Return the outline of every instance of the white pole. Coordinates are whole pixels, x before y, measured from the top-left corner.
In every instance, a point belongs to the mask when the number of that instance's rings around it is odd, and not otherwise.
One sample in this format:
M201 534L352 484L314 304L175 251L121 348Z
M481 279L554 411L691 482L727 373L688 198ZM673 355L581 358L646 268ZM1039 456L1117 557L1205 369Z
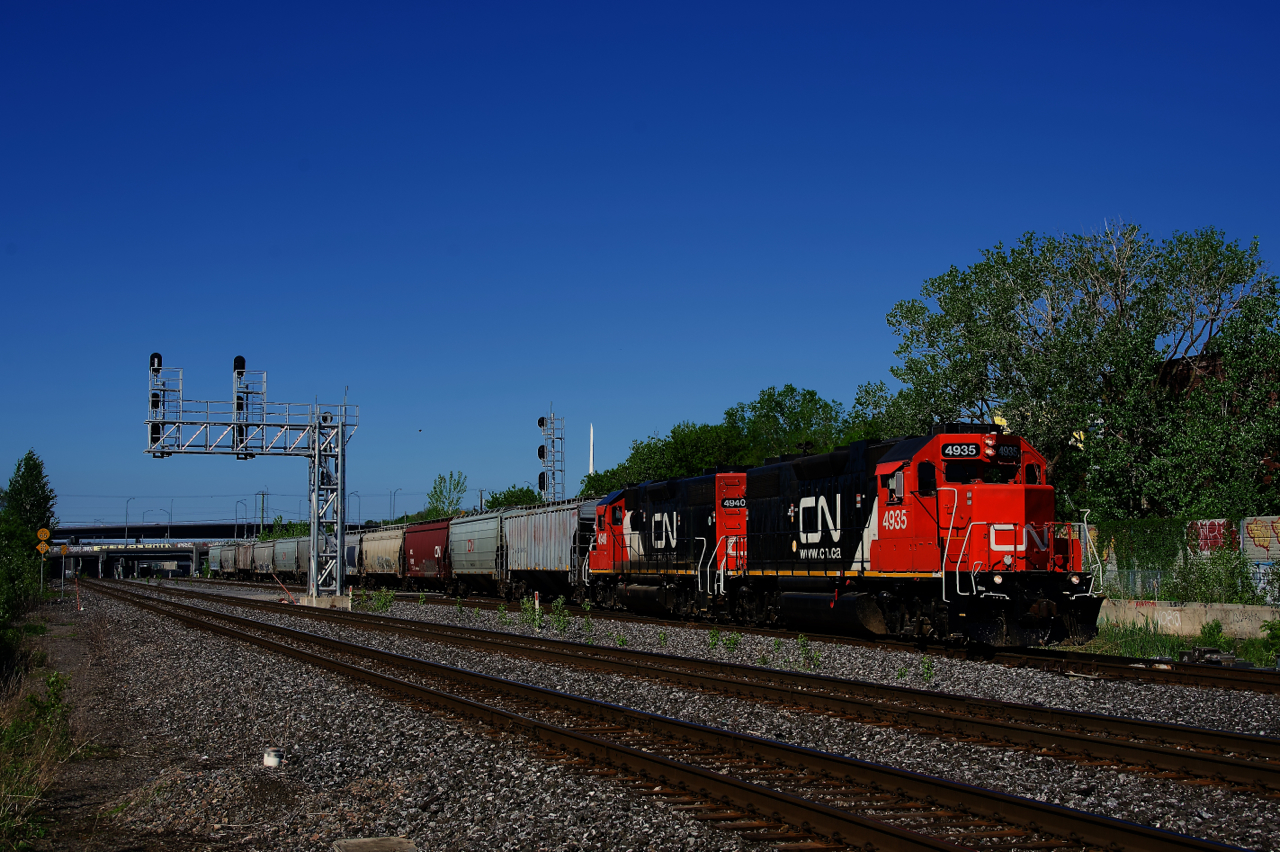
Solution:
M592 423L590 426L589 453L589 469L588 473L590 474L594 473L594 428Z

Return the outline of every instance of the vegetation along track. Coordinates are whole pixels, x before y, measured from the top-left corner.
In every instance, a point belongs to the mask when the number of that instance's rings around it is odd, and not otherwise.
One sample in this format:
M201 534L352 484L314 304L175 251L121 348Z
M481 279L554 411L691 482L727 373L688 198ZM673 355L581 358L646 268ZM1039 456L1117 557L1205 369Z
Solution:
M658 797L702 820L782 849L857 848L909 852L967 849L1151 850L1155 852L1234 849L1217 843L849 758L696 724L412 658L347 642L95 583L94 589L154 612L352 677L412 700L477 718L497 728L533 739L544 755L563 760L583 771L614 778L638 795ZM414 682L307 649L318 646L348 658L413 673L428 683Z
M1078 760L1097 766L1118 765L1126 769L1194 783L1222 783L1247 786L1266 796L1280 797L1280 740L1269 737L970 697L799 672L538 637L369 614L284 605L164 587L163 592L425 640L463 645L555 663L662 680L710 692L793 705L871 725L890 725L995 747L1034 750L1040 755Z
M840 644L928 654L972 661L991 662L1015 668L1029 668L1069 675L1106 679L1123 679L1143 682L1271 693L1280 693L1280 670L1245 668L1199 663L1185 663L1067 651L1050 648L1001 649L974 645L961 646L886 639L869 640L854 637L807 633L811 639ZM673 620L605 610L592 610L597 617L642 623L669 623ZM790 639L798 635L796 631L749 627L737 627L741 632ZM505 604L502 600L468 598L468 605L494 611ZM208 580L207 582L261 587L265 590L279 589L279 585L237 581ZM454 606L454 599L430 595L421 600L428 605ZM689 628L699 629L724 628L723 624L678 622ZM418 593L396 594L398 600L419 601ZM572 613L581 614L581 609L569 608Z

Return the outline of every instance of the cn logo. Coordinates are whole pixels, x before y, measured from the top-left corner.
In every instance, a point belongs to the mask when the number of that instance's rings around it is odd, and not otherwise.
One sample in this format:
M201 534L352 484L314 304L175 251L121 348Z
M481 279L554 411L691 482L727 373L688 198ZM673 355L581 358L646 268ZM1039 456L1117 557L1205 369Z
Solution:
M907 528L908 518L908 514L906 510L902 509L888 511L883 515L882 526L884 530L901 530Z
M474 552L474 540L467 540L467 552Z
M676 544L676 533L675 529L677 517L676 513L662 513L654 515L652 522L652 535L655 549L661 549L669 545L674 548Z
M439 559L441 556L441 546L437 545L434 549L435 554L435 558Z
M607 543L607 538L606 533L601 532L598 536L598 543L603 546Z
M799 506L800 510L799 517L801 543L815 544L821 541L824 518L826 527L830 530L833 542L840 542L841 530L838 523L834 523L825 496L813 497L802 497ZM816 529L812 532L806 532L805 517L806 510L816 510ZM836 494L836 519L841 517L841 495Z

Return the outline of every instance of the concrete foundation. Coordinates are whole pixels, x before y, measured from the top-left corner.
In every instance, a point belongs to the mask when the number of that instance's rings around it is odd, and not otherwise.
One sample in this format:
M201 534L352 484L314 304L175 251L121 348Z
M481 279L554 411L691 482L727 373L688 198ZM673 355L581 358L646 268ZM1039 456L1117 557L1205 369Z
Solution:
M321 596L299 595L296 599L300 605L322 608L351 610L351 595L337 596Z
M1242 639L1263 637L1262 625L1264 621L1280 620L1280 608L1268 606L1252 606L1237 604L1217 604L1141 601L1118 601L1109 599L1104 602L1100 611L1098 623L1138 624L1148 622L1158 626L1162 632L1182 636L1197 636L1205 624L1217 620L1221 622L1224 634L1230 637Z

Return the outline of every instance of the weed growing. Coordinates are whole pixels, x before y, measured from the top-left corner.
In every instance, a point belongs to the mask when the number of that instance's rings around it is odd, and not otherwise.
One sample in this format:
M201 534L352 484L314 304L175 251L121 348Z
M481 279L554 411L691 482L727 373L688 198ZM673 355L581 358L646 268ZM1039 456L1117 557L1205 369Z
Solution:
M64 675L53 671L44 677L44 694L33 693L7 707L0 722L0 842L10 848L23 848L27 839L37 837L42 833L34 818L34 812L52 780L57 763L71 753L72 748L68 718L69 708L63 698L69 679Z
M526 597L521 602L521 622L535 630L541 630L543 625L544 617L543 611L537 606L534 599Z
M709 651L714 651L719 646L721 641L720 632L719 628L712 627L708 632Z
M666 631L659 631L658 637L660 646L665 648L667 645L668 637Z
M799 634L797 638L797 645L800 656L801 663L806 669L815 670L821 666L821 656L817 649L812 646L808 638L803 634Z
M563 633L567 631L569 627L570 618L567 612L565 596L561 595L551 605L550 619L553 629L559 633Z
M455 597L455 604L458 615L462 615L464 610L463 611L462 596Z
M497 609L497 619L500 625L505 626L509 626L513 624L513 620L508 613L507 609L507 605L505 602L500 604Z
M425 592L420 592L418 599L418 604L421 608L426 605L426 597Z
M390 611L395 599L395 593L390 589L385 588L375 591L367 605L368 610L372 612L379 613Z
M935 676L935 669L933 661L931 657L925 656L921 659L920 668L921 676L926 683L931 682Z
M618 633L614 636L616 644L620 647L625 647L627 644L627 639L622 633Z
M582 606L584 613L581 622L581 628L584 633L590 634L593 630L593 623L590 616L591 605L589 601L583 601Z
M736 653L742 639L742 634L738 632L734 632L727 635L723 640L725 648L731 653Z

